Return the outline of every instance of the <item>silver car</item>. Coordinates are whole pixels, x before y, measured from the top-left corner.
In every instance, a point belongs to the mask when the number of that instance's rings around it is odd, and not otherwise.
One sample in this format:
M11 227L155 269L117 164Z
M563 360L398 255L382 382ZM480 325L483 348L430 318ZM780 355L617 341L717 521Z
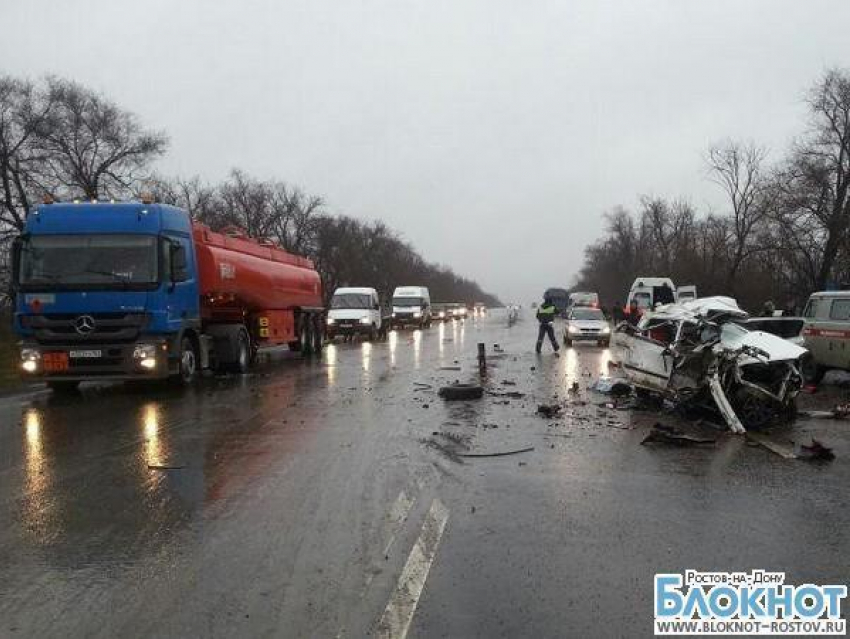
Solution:
M609 324L601 310L589 307L573 307L568 311L564 337L564 344L569 347L576 341L595 341L599 346L608 347L610 343L611 330Z

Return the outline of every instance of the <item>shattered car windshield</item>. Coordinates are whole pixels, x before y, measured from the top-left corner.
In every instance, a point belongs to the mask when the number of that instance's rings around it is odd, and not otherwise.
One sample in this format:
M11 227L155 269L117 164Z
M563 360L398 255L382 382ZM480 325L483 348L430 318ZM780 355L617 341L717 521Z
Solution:
M339 294L334 296L331 302L331 309L371 309L372 305L372 299L370 295L366 294L358 294L348 293L346 294Z

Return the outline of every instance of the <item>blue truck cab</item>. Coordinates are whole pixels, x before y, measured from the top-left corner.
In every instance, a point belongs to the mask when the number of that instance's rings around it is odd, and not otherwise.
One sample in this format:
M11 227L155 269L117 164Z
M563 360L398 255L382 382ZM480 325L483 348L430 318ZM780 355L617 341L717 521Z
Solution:
M173 376L184 382L192 381L200 367L201 341L198 276L192 237L192 222L187 212L176 207L146 202L110 203L102 202L46 203L29 214L22 234L13 245L13 285L15 292L14 329L21 339L21 372L24 377L44 380L56 390L72 389L82 380L149 379Z

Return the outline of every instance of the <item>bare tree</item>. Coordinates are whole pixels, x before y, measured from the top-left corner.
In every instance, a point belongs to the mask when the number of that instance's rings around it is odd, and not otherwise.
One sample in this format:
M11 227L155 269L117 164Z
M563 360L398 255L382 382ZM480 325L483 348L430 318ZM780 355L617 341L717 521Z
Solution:
M729 255L725 276L725 284L733 293L736 289L737 278L743 263L763 248L755 240L756 232L770 213L769 192L765 187L763 168L766 156L766 150L751 143L744 144L731 141L709 148L707 159L711 179L723 189L727 197L730 210L727 243Z
M40 188L56 197L82 196L86 198L119 197L130 192L135 182L144 176L152 161L164 153L169 143L164 133L144 129L134 114L121 108L103 96L72 81L51 77L46 79L45 98L53 107L47 116L40 120L37 132L40 161L34 177Z

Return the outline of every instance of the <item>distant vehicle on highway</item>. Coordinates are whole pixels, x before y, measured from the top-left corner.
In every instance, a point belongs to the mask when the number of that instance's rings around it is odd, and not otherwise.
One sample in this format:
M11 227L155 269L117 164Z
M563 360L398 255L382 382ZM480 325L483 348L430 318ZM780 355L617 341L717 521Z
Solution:
M487 308L484 304L480 303L476 303L473 308L473 315L477 317L484 317L487 313Z
M825 372L830 368L850 369L850 294L850 290L816 292L811 295L803 312L804 325L802 332L805 347L810 351L813 360L811 369L806 371L806 376L809 381L819 382Z
M383 327L380 299L377 289L365 287L345 287L336 289L330 302L326 324L327 339L333 339L337 336L365 335L372 341L382 332Z
M429 288L420 286L402 286L396 288L393 294L391 322L392 328L401 328L407 326L416 326L422 329L431 325L432 313Z
M448 303L432 303L432 321L447 321L452 318L451 311Z
M570 293L569 300L570 307L584 307L599 308L599 295L595 292L579 292L578 291Z
M544 292L544 297L549 298L552 303L555 307L558 314L564 316L570 304L570 294L568 290L561 288L549 288Z
M609 347L611 331L609 324L601 310L597 308L583 307L572 307L567 313L566 324L563 341L566 346L570 346L577 341L594 341L600 346Z

